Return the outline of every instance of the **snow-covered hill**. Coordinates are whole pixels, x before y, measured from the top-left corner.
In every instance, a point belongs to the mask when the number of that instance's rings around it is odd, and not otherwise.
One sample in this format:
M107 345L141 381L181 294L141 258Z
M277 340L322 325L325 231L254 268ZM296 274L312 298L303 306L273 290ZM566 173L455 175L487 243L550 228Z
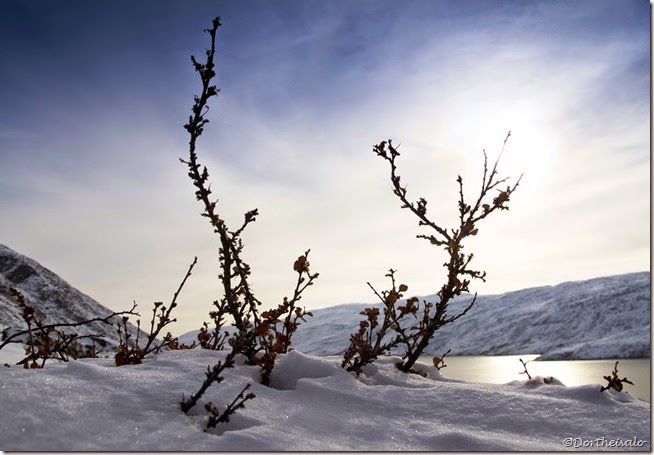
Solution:
M9 294L9 287L15 288L25 296L27 303L35 309L36 316L46 323L65 323L76 322L110 315L112 311L100 304L92 298L73 287L54 273L32 259L20 254L5 246L0 244L0 332L10 327L24 329L25 325L21 317L20 309ZM97 322L73 329L80 335L97 335L102 336L109 346L117 346L119 341L115 326ZM135 333L136 328L131 325L131 330Z
M527 289L493 296L479 296L477 302L467 315L438 331L426 354L438 355L451 348L451 355L478 355L541 354L541 359L579 359L650 357L650 272L642 272ZM300 326L293 340L294 347L302 352L317 355L339 355L347 348L349 336L358 326L361 311L371 304L347 304L312 311L315 316ZM469 302L471 297L464 297L453 303L451 312Z

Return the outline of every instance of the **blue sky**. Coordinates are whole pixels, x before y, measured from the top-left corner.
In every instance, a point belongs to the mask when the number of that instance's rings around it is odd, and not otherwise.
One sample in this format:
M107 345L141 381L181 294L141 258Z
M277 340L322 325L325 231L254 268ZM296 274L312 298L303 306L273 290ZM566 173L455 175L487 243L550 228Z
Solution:
M195 254L200 261L183 295L176 332L197 328L218 296L217 243L193 195L193 187L177 158L186 156L187 135L183 127L199 83L190 63L190 54L201 55L208 43L204 30L215 15L223 19L218 34L218 95L211 104L210 123L200 141L199 158L208 166L224 218L235 227L246 211L258 206L261 216L246 232L245 259L253 266L253 286L260 299L272 307L293 290L292 262L309 247L312 266L322 275L301 303L312 309L342 303L375 301L365 281L383 289L387 269L393 267L412 293L429 294L441 287L445 255L414 236L422 231L391 193L387 167L371 151L372 145L388 138L401 145L400 171L412 199L427 197L431 213L445 226L456 221L457 174L462 174L469 198L478 189L484 149L495 158L509 129L513 132L499 170L506 176L526 173L509 209L486 220L476 238L465 244L489 279L472 287L482 293L496 293L528 287L649 269L650 189L650 4L645 1L267 1L160 1L64 2L4 0L0 5L0 192L0 242L35 259L111 309L125 309L134 300L147 312L153 300L168 300Z

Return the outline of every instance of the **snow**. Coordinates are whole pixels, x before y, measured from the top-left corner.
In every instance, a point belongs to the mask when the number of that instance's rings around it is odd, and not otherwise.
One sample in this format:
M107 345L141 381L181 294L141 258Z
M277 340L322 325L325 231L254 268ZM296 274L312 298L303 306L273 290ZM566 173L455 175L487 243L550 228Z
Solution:
M268 388L258 383L258 369L239 360L236 367L225 372L225 382L210 387L201 401L187 416L178 408L181 398L197 391L207 367L224 357L226 353L197 349L165 352L147 358L142 365L115 367L111 359L86 359L64 363L50 362L42 371L0 366L0 450L13 451L389 451L399 450L442 451L456 450L479 451L544 451L565 449L564 440L595 445L593 449L615 449L607 444L639 444L638 450L649 450L650 404L625 393L599 391L600 385L568 387L556 382L544 385L542 378L499 384L477 384L448 379L433 367L419 366L425 376L401 373L394 365L400 358L388 356L365 368L360 378L340 368L340 357L306 355L295 350L279 357ZM204 432L206 401L223 407L232 400L247 382L256 396L227 423ZM0 353L1 363L11 361L12 350L2 349Z

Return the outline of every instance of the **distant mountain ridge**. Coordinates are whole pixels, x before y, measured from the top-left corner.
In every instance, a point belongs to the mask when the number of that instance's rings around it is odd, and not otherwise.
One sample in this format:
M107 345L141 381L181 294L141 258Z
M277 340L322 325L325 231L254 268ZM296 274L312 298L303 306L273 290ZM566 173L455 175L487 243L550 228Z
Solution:
M541 354L541 359L579 359L650 357L650 272L628 274L533 288L489 296L479 296L475 305L464 317L438 331L425 354L439 355L451 348L451 355L484 355ZM315 315L300 326L293 339L293 347L304 353L318 355L341 355L348 346L349 335L354 332L362 316L358 314L365 308L382 304L346 304L311 311ZM470 302L470 296L462 296L451 304L452 313ZM434 301L436 296L428 296L429 300Z
M542 359L574 359L650 357L650 297L651 279L649 271L532 288L489 296L479 296L476 304L464 317L438 331L425 354L439 355L451 348L451 355L484 355L541 354ZM73 322L110 315L112 311L78 290L39 263L0 244L0 332L9 327L25 328L19 309L7 289L14 287L24 294L28 302L45 322ZM293 339L293 347L304 353L316 355L341 355L348 346L350 334L357 329L363 308L382 304L343 304L311 311L315 315L300 326ZM77 331L80 335L95 334L103 336L110 345L117 345L119 341L115 326L94 323ZM469 303L470 296L462 296L451 303L451 312ZM197 332L190 332L180 337L180 342L192 342ZM136 328L130 324L130 330L135 334Z
M0 244L0 332L10 327L14 328L25 329L25 324L22 318L20 309L8 292L10 287L15 288L25 296L28 305L35 309L35 313L44 323L68 323L109 316L112 311L78 290L51 271L32 259ZM89 334L102 336L109 346L117 346L119 342L116 326L95 322L88 325L69 329L81 335ZM136 328L129 323L130 331L136 332Z

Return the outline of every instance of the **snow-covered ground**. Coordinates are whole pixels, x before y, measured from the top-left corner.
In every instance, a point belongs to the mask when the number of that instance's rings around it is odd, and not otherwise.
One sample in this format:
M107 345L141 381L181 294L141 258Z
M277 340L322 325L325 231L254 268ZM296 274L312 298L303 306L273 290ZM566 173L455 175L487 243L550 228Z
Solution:
M92 359L48 364L44 370L27 370L17 367L0 367L0 450L15 451L342 451L354 450L373 451L417 450L424 451L550 451L580 448L599 450L650 450L650 404L625 393L599 391L600 385L568 387L556 382L544 385L542 378L499 384L474 384L446 379L432 367L421 367L428 377L403 374L392 365L398 358L386 357L366 369L359 379L339 367L340 357L317 357L294 351L280 357L272 375L272 388L259 384L257 368L241 364L225 373L225 382L211 387L189 417L180 411L179 400L198 389L208 365L216 363L224 353L197 349L165 352L147 359L142 365L115 367L111 359ZM203 405L208 400L219 406L227 405L249 381L256 396L227 423L209 431L204 431L206 416ZM9 362L20 354L13 345L0 351L0 362Z

